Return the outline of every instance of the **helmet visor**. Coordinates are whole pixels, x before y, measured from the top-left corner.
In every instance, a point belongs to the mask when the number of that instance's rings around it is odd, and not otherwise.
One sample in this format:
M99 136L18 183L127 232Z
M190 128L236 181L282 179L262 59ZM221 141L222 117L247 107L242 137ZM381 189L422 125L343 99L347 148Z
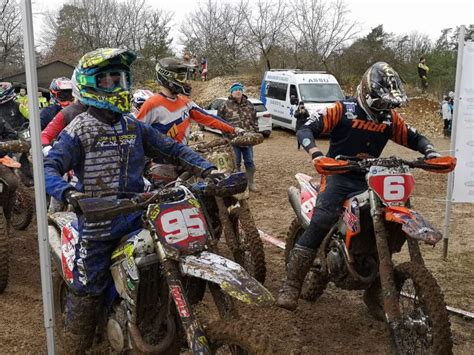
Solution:
M94 76L94 87L102 91L109 92L114 92L118 91L129 90L131 86L131 76L130 72L124 71L119 71L111 71L103 72L99 73Z

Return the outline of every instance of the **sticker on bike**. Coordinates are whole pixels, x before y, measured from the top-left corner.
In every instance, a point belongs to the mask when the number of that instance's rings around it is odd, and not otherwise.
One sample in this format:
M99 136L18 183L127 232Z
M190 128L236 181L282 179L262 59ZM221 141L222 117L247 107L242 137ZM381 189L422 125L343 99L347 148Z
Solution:
M368 183L369 185L379 197L382 201L388 204L400 203L401 202L406 202L412 193L414 186L414 178L409 172L401 171L398 169L394 170L382 167L372 167L369 172L369 176Z
M202 249L206 241L208 230L204 215L196 203L188 200L173 203L161 204L154 209L160 211L157 213L149 212L153 219L157 233L162 241L169 245L181 250L190 250L194 251Z

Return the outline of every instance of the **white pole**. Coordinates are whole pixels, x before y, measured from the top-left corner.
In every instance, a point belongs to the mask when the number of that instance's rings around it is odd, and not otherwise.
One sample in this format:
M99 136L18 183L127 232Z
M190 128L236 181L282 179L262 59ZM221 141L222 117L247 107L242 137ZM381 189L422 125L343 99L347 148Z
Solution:
M45 183L43 161L40 137L41 130L40 126L38 96L37 94L38 88L36 66L34 40L32 12L31 0L22 0L21 3L24 46L25 70L29 100L28 98L28 103L32 150L35 193L37 220L38 238L40 261L44 318L47 338L47 344L48 354L55 355L54 332L54 318L51 270L48 237L48 228L47 221Z
M456 71L454 111L452 121L450 151L455 153L457 130L457 125L459 109L459 102L461 98L460 88L461 82L464 44L465 30L465 26L461 25L458 40L457 64ZM446 260L448 252L449 230L452 207L452 196L454 180L454 172L450 172L448 176L446 205L445 212L445 220L443 238L443 259Z

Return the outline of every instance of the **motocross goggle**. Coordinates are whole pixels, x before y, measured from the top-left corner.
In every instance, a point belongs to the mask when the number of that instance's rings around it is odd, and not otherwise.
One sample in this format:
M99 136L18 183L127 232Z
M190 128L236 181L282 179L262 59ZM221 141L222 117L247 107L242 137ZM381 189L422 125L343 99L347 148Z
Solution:
M187 79L187 69L183 69L179 72L169 71L165 69L161 68L159 68L158 73L166 77L166 78L171 79L179 83L185 83Z
M51 90L52 93L56 99L60 102L73 101L72 89L67 89L65 90Z
M128 71L113 69L106 71L102 71L94 75L81 75L78 79L78 83L81 85L91 87L99 91L113 93L113 92L130 90L132 81L132 77L130 72Z
M378 111L385 111L390 110L396 108L400 106L406 102L406 97L398 96L394 96L390 94L386 93L379 97L374 98L369 96L366 101L368 106L372 109Z

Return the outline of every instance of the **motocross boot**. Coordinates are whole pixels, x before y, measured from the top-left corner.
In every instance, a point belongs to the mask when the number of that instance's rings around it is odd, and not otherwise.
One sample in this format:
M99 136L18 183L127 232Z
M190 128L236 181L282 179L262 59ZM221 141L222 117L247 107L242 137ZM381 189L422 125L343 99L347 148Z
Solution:
M250 191L254 192L258 192L258 188L256 186L254 181L254 177L256 169L254 168L250 168L246 167L246 173L248 181L248 186Z
M293 311L297 308L297 303L300 295L303 282L313 262L316 255L316 250L296 245L291 251L287 267L287 275L283 282L283 283L278 295L277 304L280 307Z
M70 354L83 354L91 348L94 339L98 316L103 302L102 297L98 296L79 296L70 291L68 291L66 306L65 328L61 344L65 353Z

